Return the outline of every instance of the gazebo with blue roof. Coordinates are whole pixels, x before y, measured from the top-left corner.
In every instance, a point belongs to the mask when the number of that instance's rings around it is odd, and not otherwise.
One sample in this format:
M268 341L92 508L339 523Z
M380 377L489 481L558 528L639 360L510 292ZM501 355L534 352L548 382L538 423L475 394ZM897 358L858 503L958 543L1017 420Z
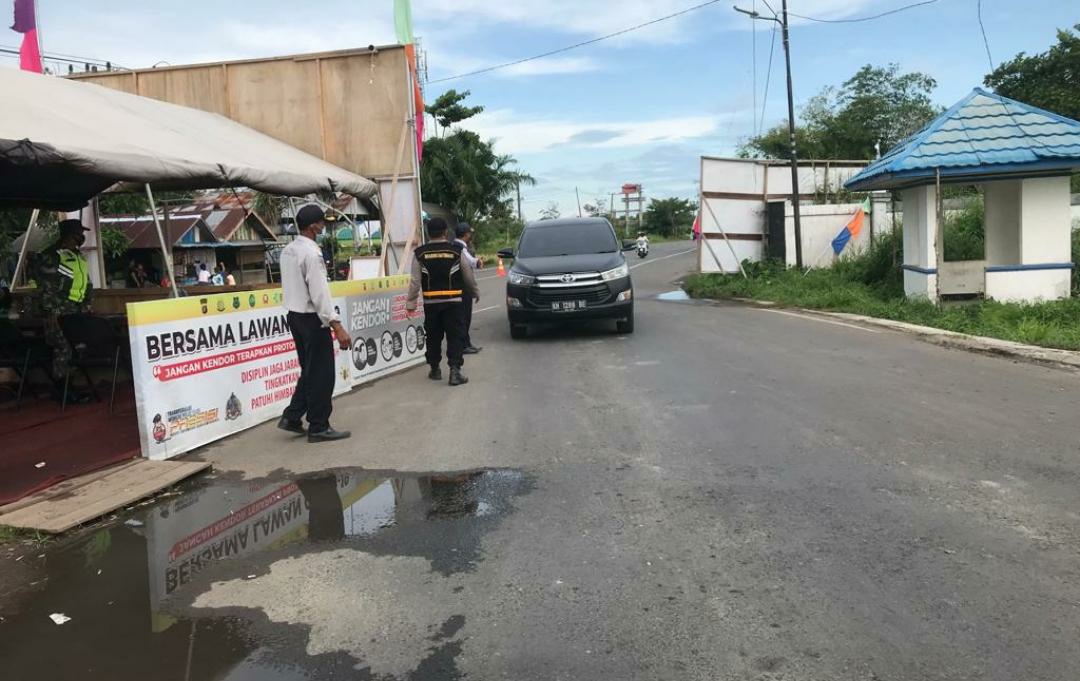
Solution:
M1080 167L1080 122L977 88L919 132L897 146L844 184L850 191L900 190L902 196L905 293L910 297L924 297L935 301L951 294L980 294L999 301L1028 302L1066 298L1070 296L1071 260L1070 174ZM943 260L940 190L942 184L978 184L983 188L985 205L985 259L977 261L947 262Z

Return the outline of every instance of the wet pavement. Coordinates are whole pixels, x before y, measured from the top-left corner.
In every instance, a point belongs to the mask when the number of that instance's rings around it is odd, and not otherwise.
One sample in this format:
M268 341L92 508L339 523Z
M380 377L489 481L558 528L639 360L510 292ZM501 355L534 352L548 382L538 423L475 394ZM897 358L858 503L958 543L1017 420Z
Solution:
M344 566L350 553L372 562L393 559L415 563L431 574L446 578L473 570L482 557L481 538L514 510L515 497L530 492L532 481L516 470L487 470L391 477L351 468L291 479L232 483L205 479L181 488L179 494L125 514L108 523L40 547L20 544L0 560L0 653L4 679L65 679L123 681L129 679L324 679L460 678L454 661L465 616L455 613L419 628L423 635L409 643L412 658L405 665L382 661L382 671L373 671L361 651L395 644L374 628L354 653L309 651L309 625L270 620L267 607L251 608L229 602L220 585L238 581L243 590L260 591L274 566L325 555ZM342 576L358 584L375 576L345 569ZM395 598L370 607L401 607L405 601ZM58 626L50 617L55 613L71 619ZM454 586L443 578L447 598L452 599ZM326 614L335 613L334 603L326 603ZM305 590L302 576L293 583Z
M657 244L656 257L634 264L637 325L634 335L615 335L609 325L539 329L522 343L509 337L498 277L484 280L473 336L485 350L467 361L470 385L454 389L428 381L423 369L409 371L335 401L334 419L357 436L332 447L299 445L269 423L201 451L217 477L133 513L38 550L22 544L0 547L0 681L371 679L761 681L1074 681L1080 663L1080 481L1080 382L1074 374L936 347L903 335L733 305L661 300L694 263L684 244ZM59 627L48 618L56 612L73 618Z

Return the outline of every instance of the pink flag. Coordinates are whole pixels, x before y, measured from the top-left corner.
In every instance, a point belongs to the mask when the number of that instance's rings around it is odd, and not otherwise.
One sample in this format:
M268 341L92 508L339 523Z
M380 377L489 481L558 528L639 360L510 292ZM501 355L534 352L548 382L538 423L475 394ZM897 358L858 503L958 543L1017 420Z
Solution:
M43 72L40 50L38 42L34 0L14 0L14 22L11 28L15 31L23 34L23 39L20 48L20 69L39 73Z

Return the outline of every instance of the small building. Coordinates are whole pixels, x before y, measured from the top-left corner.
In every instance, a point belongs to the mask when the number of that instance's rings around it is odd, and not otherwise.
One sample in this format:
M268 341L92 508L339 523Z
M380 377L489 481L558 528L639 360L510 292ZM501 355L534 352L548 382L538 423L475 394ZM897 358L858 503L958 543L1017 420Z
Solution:
M953 295L982 296L1004 302L1032 302L1070 297L1071 245L1070 173L1080 167L1080 122L977 88L923 129L845 183L847 190L897 190L902 194L903 218L904 283L906 295L937 301ZM983 260L945 262L942 187L949 185L976 185L983 191L985 214L985 251Z
M170 206L166 214L159 210L159 217L167 242L171 244L175 273L181 285L193 283L200 264L212 270L220 263L236 277L237 284L258 284L267 282L266 250L277 242L276 235L251 208L254 198L249 192L198 195L188 203ZM153 215L130 216L105 216L101 218L102 227L118 228L131 239L130 259L141 262L151 274L159 276L165 271Z

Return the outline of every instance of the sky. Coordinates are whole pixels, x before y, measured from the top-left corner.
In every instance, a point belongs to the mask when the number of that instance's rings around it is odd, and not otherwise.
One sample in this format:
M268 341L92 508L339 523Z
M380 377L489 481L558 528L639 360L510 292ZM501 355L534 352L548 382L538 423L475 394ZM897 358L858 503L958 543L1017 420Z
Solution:
M787 118L782 44L773 22L753 20L732 10L732 3L767 14L766 0L725 0L649 27L551 57L481 75L426 84L425 99L430 102L447 89L471 90L470 103L485 106L485 112L463 125L496 142L497 152L513 155L538 184L523 189L523 212L528 220L553 202L564 216L577 214L577 194L583 203L607 202L623 183L642 183L646 198L695 196L701 155L729 156L764 123L766 128ZM45 52L106 60L131 68L352 48L394 42L392 0L196 0L147 2L143 0L38 0L39 28ZM946 107L979 85L990 67L977 16L977 0L940 0L932 4L864 23L822 23L791 19L792 71L796 108L825 87L839 85L865 64L899 64L903 71L923 71L938 80L933 100ZM696 0L413 0L414 25L433 81L541 53L615 32L699 4ZM982 0L982 16L995 65L1022 52L1043 52L1056 41L1056 30L1080 23L1078 0ZM810 17L835 20L864 17L907 5L917 0L789 0L789 11ZM0 47L17 47L19 35L6 30ZM15 58L0 54L0 66L17 66Z

